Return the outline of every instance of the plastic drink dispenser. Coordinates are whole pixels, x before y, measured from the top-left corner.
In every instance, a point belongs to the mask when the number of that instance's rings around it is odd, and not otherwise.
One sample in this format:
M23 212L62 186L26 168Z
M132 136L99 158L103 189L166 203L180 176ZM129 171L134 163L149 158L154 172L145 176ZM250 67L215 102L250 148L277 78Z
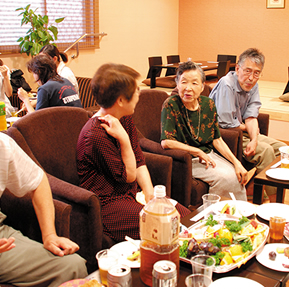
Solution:
M5 103L1 101L0 102L0 131L7 130L6 114L5 105Z
M166 187L159 185L154 188L154 198L146 204L140 213L140 235L141 239L140 248L140 276L142 281L148 286L152 286L152 276L153 266L157 261L164 260L168 260L174 262L177 268L177 272L179 275L179 236L180 216L177 210L166 196Z

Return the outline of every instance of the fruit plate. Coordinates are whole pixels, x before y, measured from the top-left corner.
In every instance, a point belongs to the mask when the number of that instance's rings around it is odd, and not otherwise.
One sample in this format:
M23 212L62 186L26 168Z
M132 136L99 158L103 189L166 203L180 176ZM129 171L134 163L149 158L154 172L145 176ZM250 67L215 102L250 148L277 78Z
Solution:
M248 250L247 254L239 255L243 258L236 258L240 256L235 255L236 261L230 264L222 265L215 266L214 273L225 273L239 267L244 264L262 250L266 242L269 232L269 227L265 224L255 221L257 228L250 231L246 229L250 227L248 226L245 227L242 232L243 236L246 236L251 238L253 244L253 251L249 252ZM187 229L192 235L190 239L194 238L199 243L208 241L213 236L208 236L207 231L208 226L205 226L206 220L201 220ZM227 216L228 215L220 215L218 216L214 216L214 220L215 220L219 223L212 228L216 227L216 229L225 228L224 222L228 220L231 221L239 221L239 218ZM186 258L180 256L180 260L187 263L190 263L190 259ZM228 250L235 245L231 245L229 246L222 247L222 251ZM211 229L210 233L214 232L214 229ZM258 238L254 237L258 235Z

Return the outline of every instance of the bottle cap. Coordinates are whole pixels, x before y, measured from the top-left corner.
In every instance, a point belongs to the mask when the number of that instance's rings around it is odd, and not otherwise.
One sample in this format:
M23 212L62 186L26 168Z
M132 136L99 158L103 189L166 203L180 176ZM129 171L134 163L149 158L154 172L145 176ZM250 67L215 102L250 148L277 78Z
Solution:
M157 197L165 197L166 195L166 187L162 185L158 185L154 187L154 196Z

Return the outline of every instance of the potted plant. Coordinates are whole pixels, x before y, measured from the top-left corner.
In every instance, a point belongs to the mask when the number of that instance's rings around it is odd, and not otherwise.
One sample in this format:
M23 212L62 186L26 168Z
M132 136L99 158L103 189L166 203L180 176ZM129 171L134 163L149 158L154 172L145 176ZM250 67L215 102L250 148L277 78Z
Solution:
M25 52L29 57L29 55L33 56L38 54L40 50L44 45L48 44L57 40L58 30L57 26L51 25L48 26L49 20L48 15L41 16L39 13L38 15L35 13L38 8L34 10L30 9L31 4L30 4L23 8L17 8L16 11L23 11L17 16L22 16L21 26L25 24L30 24L31 28L26 32L26 36L21 37L16 41L21 43L20 44L21 53ZM63 21L64 17L55 19L55 23L59 23Z

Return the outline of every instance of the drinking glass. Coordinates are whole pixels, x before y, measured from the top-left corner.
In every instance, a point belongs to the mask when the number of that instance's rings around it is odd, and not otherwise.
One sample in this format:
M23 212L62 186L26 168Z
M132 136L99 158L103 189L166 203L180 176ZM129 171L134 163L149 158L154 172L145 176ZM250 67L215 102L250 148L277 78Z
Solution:
M203 202L203 207L205 211L209 206L210 206L215 204L220 201L220 196L215 194L206 194L202 196ZM206 213L204 217L205 217L205 219L209 217L209 215L213 213L213 207L215 206L212 206L212 210L210 212L210 210Z
M18 107L12 107L11 110L11 117L17 117L17 112L19 111Z
M208 276L201 274L192 274L188 276L187 276L185 280L185 283L187 287L207 287L211 285L212 281Z
M279 149L281 156L281 168L285 168L289 169L289 146L282 146L284 147L280 147Z
M269 226L269 230L270 238L272 238L274 240L282 240L284 232L284 228L286 223L286 219L281 217L279 217L273 216L275 217L270 217Z
M195 274L201 274L205 275L211 279L212 279L212 275L215 267L215 258L211 257L213 256L205 255L196 255L191 258L192 269L192 273Z
M96 254L96 258L98 262L98 265L100 274L100 278L103 285L108 286L107 279L107 275L109 268L118 263L119 255L116 251L115 251L107 249L100 251Z

